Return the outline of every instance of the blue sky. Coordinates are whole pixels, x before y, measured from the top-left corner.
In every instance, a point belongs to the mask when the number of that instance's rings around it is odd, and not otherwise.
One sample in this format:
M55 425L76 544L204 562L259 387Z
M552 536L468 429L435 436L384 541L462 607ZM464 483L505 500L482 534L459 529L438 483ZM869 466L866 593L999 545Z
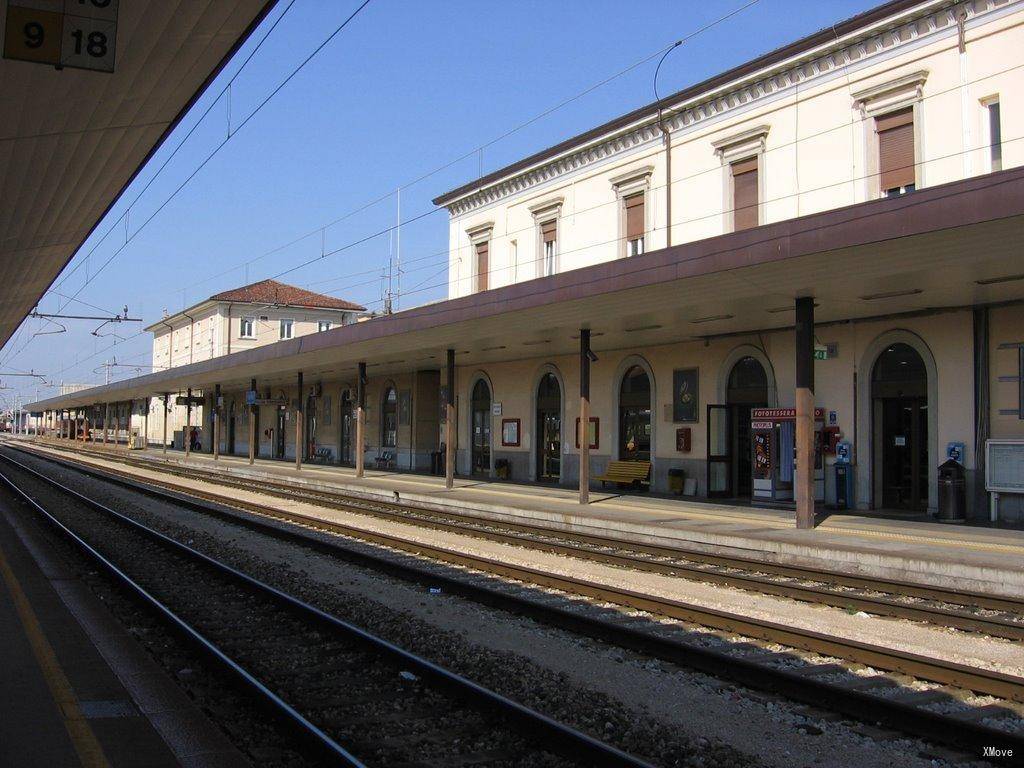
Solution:
M745 4L746 0L707 0L701 3L663 0L544 2L375 0L235 135L145 227L139 228L227 135L227 104L222 98L131 210L128 231L137 233L97 276L97 270L124 244L124 212L289 2L282 1L147 167L76 257L59 292L111 311L128 310L146 322L106 327L126 339L92 336L95 323L67 321L67 333L33 336L43 322L30 319L0 355L0 370L36 370L59 382L103 383L103 361L145 365L150 362L150 338L141 327L221 290L273 276L320 255L354 242L395 223L395 190L401 186L403 219L431 211L431 198L455 186L653 100L653 60L463 160L411 186L405 186ZM658 78L661 94L672 92L878 4L867 0L761 0L670 53ZM359 5L358 0L297 0L230 89L232 125L236 126ZM389 238L383 235L282 276L280 280L380 308L381 272L388 260ZM401 229L404 281L404 307L445 296L447 217L441 210ZM17 394L33 399L38 386L29 379L4 379L6 400ZM62 301L51 289L39 311L55 312ZM72 302L65 312L93 312L91 307ZM113 378L133 377L138 371L118 367ZM388 198L355 214L355 210L387 194ZM322 235L319 228L349 214ZM311 231L314 235L281 249Z

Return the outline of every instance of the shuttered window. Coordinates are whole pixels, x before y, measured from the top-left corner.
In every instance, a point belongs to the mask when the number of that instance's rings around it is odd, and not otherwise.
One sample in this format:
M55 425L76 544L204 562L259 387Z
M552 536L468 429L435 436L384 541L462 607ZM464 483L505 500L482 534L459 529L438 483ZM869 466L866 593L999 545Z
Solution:
M557 220L554 219L541 223L541 234L543 254L543 273L546 277L555 273L555 260L557 237Z
M476 256L477 278L477 291L483 291L488 289L489 263L489 240L475 244Z
M913 109L909 108L875 118L878 139L879 157L880 188L883 194L891 195L913 190L915 183L915 159Z
M734 230L737 231L758 226L759 222L758 207L758 160L756 157L733 163L731 167L732 173L733 188Z
M632 256L641 255L644 251L645 217L645 197L643 192L624 198L625 210L627 255Z

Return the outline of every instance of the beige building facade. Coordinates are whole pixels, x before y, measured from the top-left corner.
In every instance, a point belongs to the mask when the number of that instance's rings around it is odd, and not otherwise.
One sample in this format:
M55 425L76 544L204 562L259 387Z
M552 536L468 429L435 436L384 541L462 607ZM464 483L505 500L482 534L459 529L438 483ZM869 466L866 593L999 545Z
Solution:
M322 332L354 322L364 315L365 308L354 303L269 280L219 293L178 313L168 315L144 329L152 334L152 366L154 370L167 370L314 333ZM168 438L180 446L186 422L201 431L209 428L202 405L194 408L190 418L184 405L175 405L172 401L168 411ZM163 441L162 398L153 398L150 402L146 429L149 442ZM169 393L176 398L180 393Z

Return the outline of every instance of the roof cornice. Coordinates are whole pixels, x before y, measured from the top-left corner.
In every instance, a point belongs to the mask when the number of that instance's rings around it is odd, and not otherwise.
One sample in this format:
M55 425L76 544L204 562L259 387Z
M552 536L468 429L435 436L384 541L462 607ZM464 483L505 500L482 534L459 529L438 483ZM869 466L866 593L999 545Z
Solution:
M658 107L669 111L663 120L669 132L693 126L860 61L879 56L956 25L954 0L896 0L829 28L626 115L488 175L434 199L434 204L446 206L455 217L659 138ZM977 0L966 5L969 20L994 9L1012 4L1012 0Z

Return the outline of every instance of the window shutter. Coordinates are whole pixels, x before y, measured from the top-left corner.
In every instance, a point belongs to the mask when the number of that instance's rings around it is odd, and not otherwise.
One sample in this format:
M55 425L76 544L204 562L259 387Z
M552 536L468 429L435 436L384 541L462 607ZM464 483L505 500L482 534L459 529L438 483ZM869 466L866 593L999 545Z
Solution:
M758 226L759 222L758 209L758 159L755 157L732 164L733 185L734 231Z
M555 242L557 238L557 220L553 219L542 223L541 226L542 239L544 243L551 242Z
M885 190L915 184L913 109L910 108L876 118L876 129L878 137L879 155L880 189Z
M644 194L640 193L625 198L626 220L626 239L631 240L643 237L645 228L644 221Z
M476 243L477 269L477 290L483 291L488 289L489 257L489 242Z

